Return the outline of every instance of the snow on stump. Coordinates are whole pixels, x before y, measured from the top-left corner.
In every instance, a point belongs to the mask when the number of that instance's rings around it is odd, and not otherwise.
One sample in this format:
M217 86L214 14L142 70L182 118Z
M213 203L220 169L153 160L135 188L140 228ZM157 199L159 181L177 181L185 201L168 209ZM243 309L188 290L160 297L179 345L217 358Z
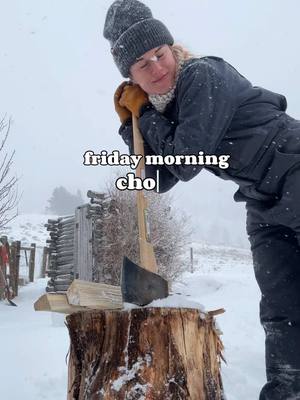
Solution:
M68 400L122 400L176 400L180 399L203 400L222 400L222 384L220 372L220 363L222 344L215 326L213 315L225 311L219 309L205 314L198 309L180 308L155 308L137 308L129 310L91 310L72 314L66 317L71 342L69 359Z

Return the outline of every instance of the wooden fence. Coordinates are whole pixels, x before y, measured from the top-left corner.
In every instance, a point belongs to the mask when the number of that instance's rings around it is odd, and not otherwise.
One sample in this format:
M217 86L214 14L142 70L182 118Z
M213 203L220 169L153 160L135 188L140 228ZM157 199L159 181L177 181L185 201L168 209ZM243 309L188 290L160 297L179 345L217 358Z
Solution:
M103 269L101 265L101 249L103 238L103 222L111 210L113 201L105 194L88 191L87 195L90 199L90 203L82 205L76 208L74 215L59 218L55 220L49 219L45 226L49 232L49 239L46 240L48 247L44 250L45 254L43 258L43 269L50 278L46 288L46 292L57 292L66 291L75 278L87 281L103 282L102 275Z
M12 297L18 296L19 286L25 283L23 279L20 276L20 260L22 251L24 251L26 263L28 267L29 272L28 277L29 282L33 282L36 263L36 244L34 243L27 247L21 245L21 241L12 241L10 244L6 236L1 237L2 242L6 247L9 259L8 264L4 263L4 266L1 258L0 262L0 266L4 273L6 279L12 292ZM29 259L27 253L29 251Z

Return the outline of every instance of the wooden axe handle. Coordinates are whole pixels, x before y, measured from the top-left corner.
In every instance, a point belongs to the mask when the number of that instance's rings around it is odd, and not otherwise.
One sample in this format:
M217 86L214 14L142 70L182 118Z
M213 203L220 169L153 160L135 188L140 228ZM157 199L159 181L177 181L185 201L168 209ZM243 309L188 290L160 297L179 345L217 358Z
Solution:
M157 269L158 270L153 248L150 237L150 227L148 218L147 201L144 195L143 190L138 190L137 193L138 224L139 235L140 255L140 259L141 267L152 272L157 273ZM143 139L138 126L138 121L136 117L132 114L133 137L134 147L134 153L137 155L141 155L143 156L139 163L135 173L136 177L143 179L145 178L144 144Z

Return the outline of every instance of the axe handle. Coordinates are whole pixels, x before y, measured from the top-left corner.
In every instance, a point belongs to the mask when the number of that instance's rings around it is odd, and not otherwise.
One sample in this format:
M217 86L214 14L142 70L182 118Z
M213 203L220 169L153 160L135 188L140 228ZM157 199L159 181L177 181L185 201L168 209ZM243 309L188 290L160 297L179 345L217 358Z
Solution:
M152 272L157 273L157 269L158 270L154 252L150 237L150 227L148 219L147 200L144 195L143 190L138 190L137 193L138 224L139 235L140 257L141 267ZM141 155L143 156L140 161L135 173L136 177L143 179L145 178L144 144L143 139L138 126L138 121L136 117L132 114L133 137L134 147L134 153L137 155Z

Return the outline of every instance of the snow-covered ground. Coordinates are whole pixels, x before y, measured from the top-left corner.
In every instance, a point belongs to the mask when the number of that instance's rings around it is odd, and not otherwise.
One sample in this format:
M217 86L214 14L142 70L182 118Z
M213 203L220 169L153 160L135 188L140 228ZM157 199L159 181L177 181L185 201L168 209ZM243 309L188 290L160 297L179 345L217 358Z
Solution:
M182 299L192 303L196 302L204 306L206 310L226 308L226 313L217 317L218 324L222 331L227 365L223 364L222 371L224 384L228 400L253 400L258 398L259 391L265 380L264 365L264 337L258 318L259 291L254 278L250 253L246 250L212 246L194 243L194 273L186 272L173 287L173 291L180 294ZM34 312L33 302L44 293L47 279L36 279L36 281L20 289L19 295L15 300L19 307L11 307L0 301L0 325L1 361L0 366L1 388L1 397L10 400L54 400L66 400L67 374L66 358L69 346L68 331L64 324L64 316L45 312Z
M0 301L0 333L1 353L0 373L1 381L1 398L11 400L19 400L66 399L67 366L65 362L65 357L68 351L68 334L67 329L61 322L58 327L51 313L42 312L38 313L33 310L33 304L45 291L46 279L39 279L20 289L19 296L13 300L19 307L11 307Z

